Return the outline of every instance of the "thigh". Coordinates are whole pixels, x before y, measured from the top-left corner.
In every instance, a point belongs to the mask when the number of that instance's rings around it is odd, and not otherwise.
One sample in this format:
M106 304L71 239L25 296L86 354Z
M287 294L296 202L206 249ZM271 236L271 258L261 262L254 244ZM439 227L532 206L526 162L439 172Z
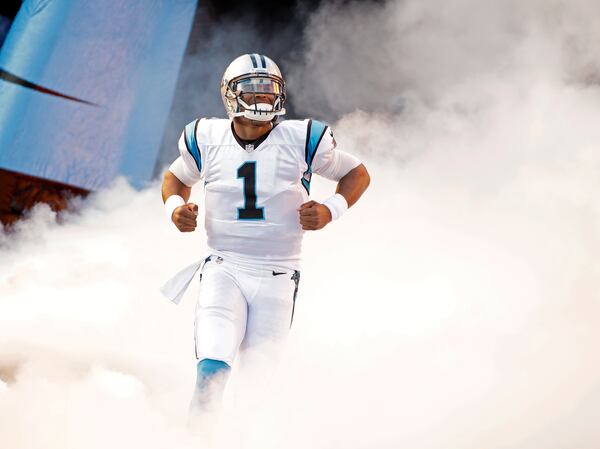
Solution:
M262 277L254 294L248 301L248 314L246 334L240 350L240 372L244 374L238 379L239 387L237 391L240 404L245 404L251 409L262 401L264 393L268 390L272 376L276 373L279 360L290 329L294 307L296 285L291 272L284 276Z
M244 350L265 345L276 347L280 343L284 341L288 334L292 323L292 317L295 305L296 282L293 278L293 271L284 275L274 276L267 276L260 278L259 283L254 295L248 300L248 313L246 333L243 345Z
M227 271L224 267L214 263L207 263L203 269L199 297L196 309L195 326L196 359L200 360L207 358L223 361L231 365L236 355L246 330L247 310L247 302L232 274Z

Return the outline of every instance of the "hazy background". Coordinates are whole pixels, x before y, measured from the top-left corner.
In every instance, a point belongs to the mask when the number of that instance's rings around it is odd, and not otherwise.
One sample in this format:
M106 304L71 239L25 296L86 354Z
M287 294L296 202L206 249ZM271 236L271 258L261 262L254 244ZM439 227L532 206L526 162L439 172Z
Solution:
M236 448L509 448L596 448L600 437L599 275L600 151L600 69L600 5L593 1L411 1L323 3L316 11L305 11L305 27L293 38L299 42L281 61L289 82L293 114L317 117L332 122L339 147L362 158L372 174L372 185L361 201L338 222L305 237L304 263L295 320L286 356L260 408L250 410L227 399L214 447ZM185 415L194 380L193 313L197 282L178 308L159 296L157 288L179 268L197 259L205 249L203 229L182 236L164 219L158 183L138 193L121 181L79 204L79 211L57 217L41 205L11 233L0 233L0 439L6 448L213 447L193 440L185 429ZM218 81L227 62L250 47L259 53L272 44L253 35L251 23L224 22L198 52L198 59L180 79L190 96L174 105L175 140L183 125L198 115L219 114ZM315 179L314 198L323 199L334 191L331 183ZM201 188L192 195L201 203Z

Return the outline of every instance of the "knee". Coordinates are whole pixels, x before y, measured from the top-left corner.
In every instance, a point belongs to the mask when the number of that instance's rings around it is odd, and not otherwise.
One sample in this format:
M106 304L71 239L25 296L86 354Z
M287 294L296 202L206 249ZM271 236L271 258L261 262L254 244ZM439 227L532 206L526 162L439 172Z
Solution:
M226 363L222 361L218 360L210 359L203 359L198 362L197 366L197 370L198 378L211 378L220 374L226 374L230 370L230 366Z
M229 365L223 361L211 359L201 359L197 365L197 376L196 385L190 408L191 413L196 413L202 410L209 410L214 402L220 397L224 389L230 369Z

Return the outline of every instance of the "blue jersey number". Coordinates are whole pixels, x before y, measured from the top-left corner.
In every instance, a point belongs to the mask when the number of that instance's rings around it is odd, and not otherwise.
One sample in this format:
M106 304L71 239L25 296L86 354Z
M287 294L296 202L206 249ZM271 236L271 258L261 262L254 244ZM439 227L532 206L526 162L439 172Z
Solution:
M243 178L244 182L244 208L238 208L238 219L243 220L260 220L264 219L264 207L257 208L256 181L256 161L250 161L243 164L237 169L237 178Z

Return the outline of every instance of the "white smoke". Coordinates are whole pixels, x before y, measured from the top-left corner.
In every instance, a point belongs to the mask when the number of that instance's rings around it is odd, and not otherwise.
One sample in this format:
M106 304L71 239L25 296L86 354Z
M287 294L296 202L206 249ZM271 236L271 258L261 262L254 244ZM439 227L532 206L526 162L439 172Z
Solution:
M215 447L362 448L530 448L597 447L600 412L599 297L600 152L598 68L599 6L591 1L461 2L391 2L366 8L360 2L327 4L315 13L306 29L306 64L291 72L297 108L321 118L337 111L345 114L334 126L339 147L364 158L373 182L363 199L339 221L305 237L305 259L294 327L282 365L259 409L225 408L215 440ZM185 430L185 415L194 380L192 325L196 284L178 308L161 299L156 288L181 266L199 257L204 247L202 229L191 235L178 234L163 216L158 183L139 193L119 183L83 202L78 213L64 215L58 225L47 208L40 206L13 232L0 235L0 439L5 447L202 447ZM315 199L331 194L333 183L314 180Z

